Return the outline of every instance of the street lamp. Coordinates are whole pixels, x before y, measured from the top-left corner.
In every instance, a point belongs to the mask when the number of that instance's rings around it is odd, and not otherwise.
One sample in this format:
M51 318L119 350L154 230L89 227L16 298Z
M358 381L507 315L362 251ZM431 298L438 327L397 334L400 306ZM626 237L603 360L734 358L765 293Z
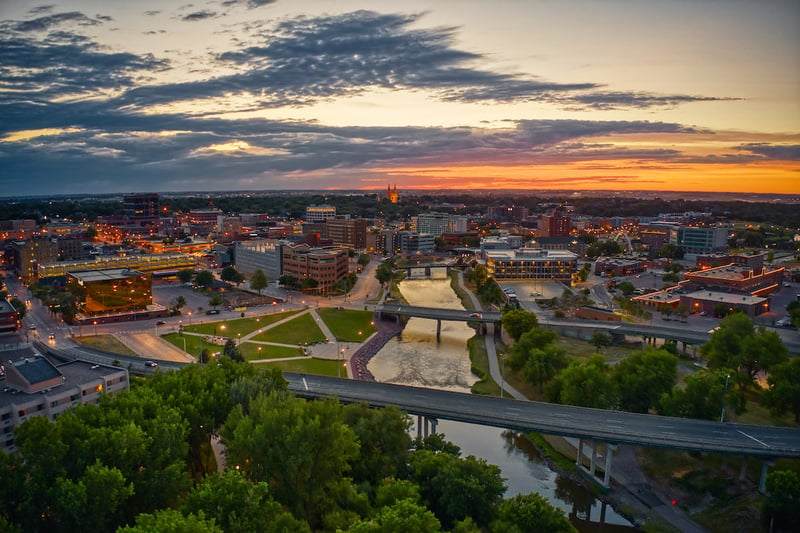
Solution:
M241 333L237 333L237 346L240 346L241 342Z
M722 406L720 418L720 422L722 423L724 418L725 408L725 402L727 391L730 375L726 375L726 378L723 393L722 402Z
M97 333L96 327L97 325L97 321L95 320L93 322L94 330L94 334L96 337Z
M191 326L192 323L191 322L192 312L190 311L189 310L188 315L189 325Z
M503 353L500 353L499 356L501 364L501 380L500 393L500 397L503 398L504 394L504 362L505 358Z
M342 363L344 359L344 354L345 348L341 348L337 351L339 351L337 359L337 371L338 377L341 377L341 373Z

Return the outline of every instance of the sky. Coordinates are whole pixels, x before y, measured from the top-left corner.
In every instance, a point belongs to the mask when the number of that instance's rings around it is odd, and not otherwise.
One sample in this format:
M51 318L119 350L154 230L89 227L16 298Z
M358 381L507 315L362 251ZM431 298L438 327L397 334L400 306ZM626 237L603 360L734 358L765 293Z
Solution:
M201 2L69 0L38 4L29 0L0 0L0 196L153 192L267 190L383 190L387 188L468 191L488 189L800 193L800 3L796 0L390 0L214 0Z

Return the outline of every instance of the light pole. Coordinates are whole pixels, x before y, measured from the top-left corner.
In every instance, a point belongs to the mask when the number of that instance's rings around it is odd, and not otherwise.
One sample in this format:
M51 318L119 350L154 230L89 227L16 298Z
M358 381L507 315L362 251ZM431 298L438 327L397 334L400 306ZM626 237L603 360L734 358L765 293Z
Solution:
M95 337L97 334L96 325L97 327L97 322L95 319L93 322L94 332Z
M503 398L504 396L504 355L505 354L501 353L499 354L501 365L501 378L500 397Z
M720 418L720 422L722 423L724 419L725 407L725 402L730 375L726 375L726 378L723 393L722 402L722 406Z
M189 310L188 315L189 324L191 327L192 321L191 323L192 312L190 311Z
M183 336L182 337L184 348L184 352L188 353L186 343L186 338L187 337Z

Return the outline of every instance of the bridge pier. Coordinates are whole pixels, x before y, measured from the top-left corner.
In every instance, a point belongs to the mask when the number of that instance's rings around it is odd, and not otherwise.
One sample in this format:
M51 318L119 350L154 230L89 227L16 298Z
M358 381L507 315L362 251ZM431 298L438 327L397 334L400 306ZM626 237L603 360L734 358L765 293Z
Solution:
M761 474L759 482L759 493L766 494L766 480L768 473L769 467L774 465L776 461L767 459L763 461L762 466Z
M437 320L436 337L437 341L440 341L441 333L441 326L442 322L441 320Z
M598 476L596 472L599 457L598 456L597 446L599 441L592 440L591 448L590 463L588 468L583 464L584 448L584 443L583 439L579 439L578 443L576 464L584 473L588 474L589 478L605 489L609 489L610 487L613 452L617 449L616 445L605 443L605 458L604 475L602 481Z
M418 415L417 420L417 436L421 438L427 438L431 434L435 434L437 429L438 419L426 417L422 415ZM430 432L428 431L430 426Z

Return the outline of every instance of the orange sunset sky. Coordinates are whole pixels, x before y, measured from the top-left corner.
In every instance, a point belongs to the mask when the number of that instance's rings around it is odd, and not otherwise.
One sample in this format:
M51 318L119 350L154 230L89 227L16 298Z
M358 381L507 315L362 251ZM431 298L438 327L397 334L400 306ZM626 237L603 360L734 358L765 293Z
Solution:
M12 53L0 54L0 196L154 191L315 190L381 190L391 183L402 189L552 189L800 193L800 2L789 0L684 1L548 0L481 2L447 0L405 1L218 0L197 4L170 1L106 2L98 0L67 0L38 5L21 0L0 3L3 48Z

